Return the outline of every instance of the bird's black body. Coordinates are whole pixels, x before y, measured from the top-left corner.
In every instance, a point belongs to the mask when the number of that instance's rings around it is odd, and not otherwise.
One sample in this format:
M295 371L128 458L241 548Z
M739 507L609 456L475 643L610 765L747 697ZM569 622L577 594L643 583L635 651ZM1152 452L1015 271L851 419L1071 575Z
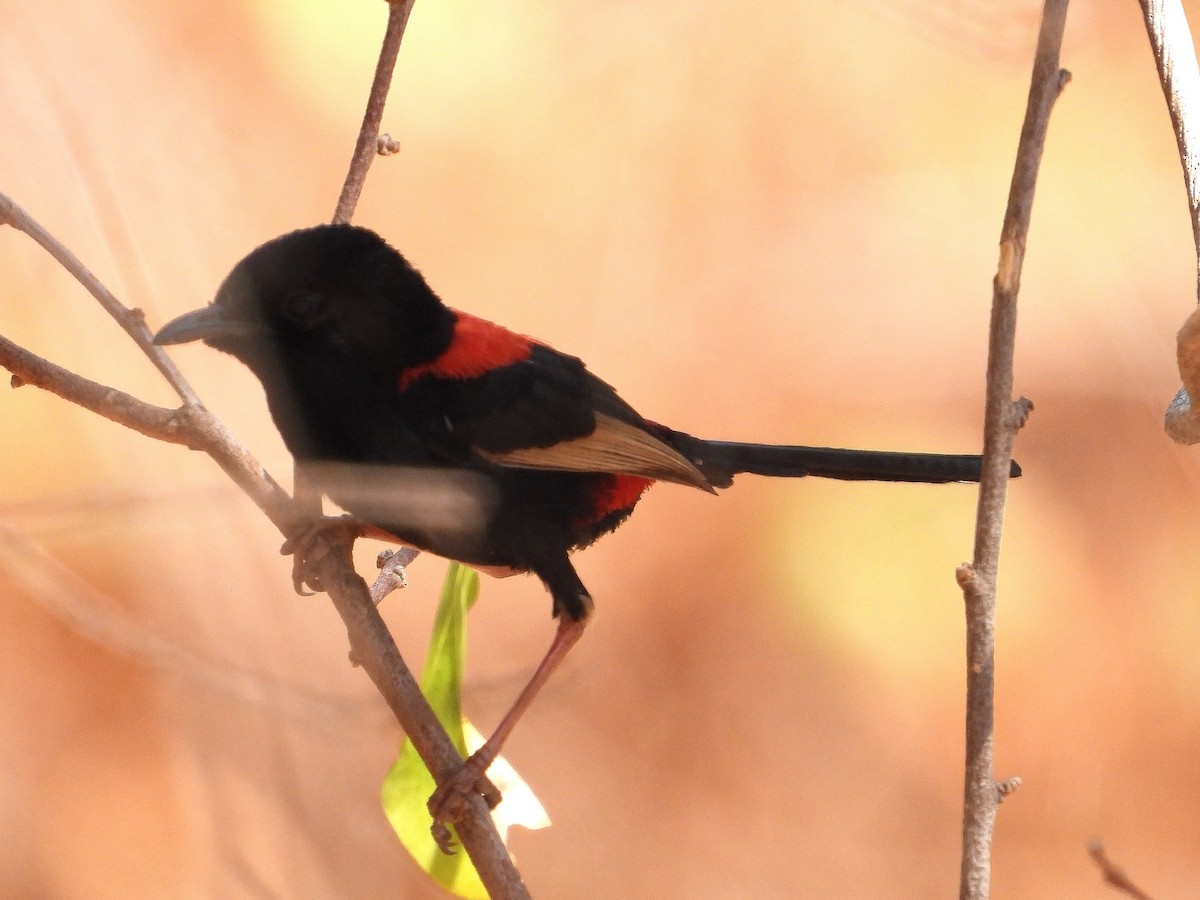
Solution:
M229 274L212 305L170 323L156 338L161 344L199 339L244 361L263 383L272 416L297 464L311 468L316 485L351 513L417 547L470 564L535 572L554 597L555 611L579 620L591 604L569 561L568 554L622 523L651 482L663 479L702 488L727 487L736 473L931 482L978 480L979 457L841 450L704 441L647 421L574 357L445 306L405 259L371 231L349 226L321 226L283 236L255 250ZM414 479L439 484L474 511L461 522L430 524L424 513L407 508L404 495ZM375 473L364 492L352 467ZM388 481L388 471L407 472L407 480Z
M444 821L456 795L478 789L494 804L499 797L482 776L520 716L579 637L591 610L592 601L570 562L570 554L622 524L651 483L666 480L713 492L739 473L911 482L978 481L980 458L706 441L647 421L574 357L480 319L447 308L406 260L370 230L336 224L293 232L259 247L234 267L211 305L173 320L154 339L166 345L199 339L243 361L264 385L271 414L297 465L322 492L364 522L418 548L480 568L534 572L548 588L559 623L555 639L530 681L488 741L453 775L443 779L430 803L436 821Z

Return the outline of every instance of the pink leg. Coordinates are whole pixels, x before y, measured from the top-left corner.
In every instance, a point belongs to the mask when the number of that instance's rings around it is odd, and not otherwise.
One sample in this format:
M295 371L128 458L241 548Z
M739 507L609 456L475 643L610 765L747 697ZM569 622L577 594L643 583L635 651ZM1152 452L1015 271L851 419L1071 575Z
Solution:
M493 809L500 801L500 794L484 774L496 757L517 723L532 703L535 697L583 634L588 619L574 620L563 614L559 620L557 631L550 647L528 683L487 741L464 762L463 766L440 783L428 803L429 810L434 819L434 833L444 851L449 852L449 835L442 823L455 821L460 813L463 798L473 791L482 794ZM445 843L440 835L445 835Z

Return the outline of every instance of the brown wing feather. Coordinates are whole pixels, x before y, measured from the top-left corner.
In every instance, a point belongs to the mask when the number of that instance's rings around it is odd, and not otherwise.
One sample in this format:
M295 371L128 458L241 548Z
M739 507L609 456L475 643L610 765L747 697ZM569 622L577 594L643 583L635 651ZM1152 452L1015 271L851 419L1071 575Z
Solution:
M478 452L488 460L506 466L580 472L601 472L639 476L691 486L713 493L713 487L700 471L676 450L643 429L602 413L596 413L596 428L586 436L568 440L543 448L522 448L502 453Z

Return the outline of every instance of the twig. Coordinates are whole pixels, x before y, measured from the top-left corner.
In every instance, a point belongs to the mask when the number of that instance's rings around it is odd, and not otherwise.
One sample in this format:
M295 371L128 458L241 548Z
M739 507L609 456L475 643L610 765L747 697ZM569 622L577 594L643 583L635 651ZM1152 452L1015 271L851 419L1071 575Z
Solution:
M379 131L396 61L409 16L415 0L389 0L389 17L364 116L349 168L333 219L333 223L347 223L351 221L365 182L366 176L374 156L382 152L387 156L395 152L394 141L381 145L379 139Z
M1160 81L1169 110L1183 172L1196 253L1197 295L1200 302L1200 68L1185 13L1179 0L1139 0ZM1164 426L1169 436L1180 444L1200 443L1200 415L1193 409L1192 398L1200 384L1200 346L1194 346L1197 342L1196 329L1185 326L1178 337L1178 362L1183 385L1169 405L1164 417Z
M1124 871L1109 859L1101 842L1097 840L1092 843L1088 849L1089 854L1097 864L1106 883L1117 890L1127 894L1137 900L1153 900L1150 896L1143 891L1128 877Z
M182 374L163 350L152 342L152 334L146 326L142 312L125 306L79 261L77 257L9 197L0 192L0 224L7 224L25 233L41 246L90 292L101 305L133 339L137 345L156 367L187 406L200 406L200 400Z
M407 587L405 568L416 558L420 551L409 547L402 547L396 550L383 550L377 558L377 565L380 571L370 589L372 600L377 606L393 591Z
M1070 77L1058 66L1068 0L1045 0L1027 104L1000 241L1000 259L994 282L987 365L983 460L972 563L956 573L964 594L967 629L967 665L966 753L960 897L981 900L989 893L991 840L1000 796L993 773L995 603L1000 544L1010 463L1015 436L1033 406L1026 399L1012 400L1017 299L1038 171L1052 106Z

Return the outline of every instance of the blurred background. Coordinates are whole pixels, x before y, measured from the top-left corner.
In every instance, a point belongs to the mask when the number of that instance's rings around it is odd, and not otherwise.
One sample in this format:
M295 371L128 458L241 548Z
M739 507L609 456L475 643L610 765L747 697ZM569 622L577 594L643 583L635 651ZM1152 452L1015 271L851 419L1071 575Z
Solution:
M403 151L375 164L356 218L401 247L449 302L580 355L649 417L710 437L955 452L978 450L990 285L1040 9L1035 2L856 0L844 4L518 1L502 6L421 0L411 17L385 122ZM511 841L535 897L952 897L957 883L962 779L963 623L954 567L971 556L974 488L742 480L719 499L669 486L654 489L627 526L576 560L599 608L592 629L513 737L506 754L546 804L555 826ZM440 897L396 844L377 802L379 785L402 736L364 675L347 664L345 631L325 598L294 596L278 534L205 456L142 438L35 389L0 390L0 890L3 897ZM1165 438L1160 416L1177 387L1173 334L1195 303L1194 262L1179 163L1136 3L1098 0L1071 9L1063 61L1075 76L1055 111L1039 185L1022 293L1016 385L1037 407L1016 448L1026 475L1010 489L998 621L997 775L1025 782L998 814L992 887L997 898L1110 896L1085 850L1094 837L1155 897L1195 897L1200 879L1200 503L1200 457ZM353 143L386 16L385 3L103 0L67 7L0 0L0 184L155 326L208 300L229 266L278 232L330 219ZM1 230L0 333L83 374L164 406L174 399L148 363L80 287L23 235ZM549 599L536 581L487 579L471 622L466 712L485 733L496 723L550 641ZM282 481L291 471L255 380L233 360L193 345L172 352L210 406ZM445 563L422 557L383 612L412 665L419 667ZM369 574L378 545L362 545L359 570Z

